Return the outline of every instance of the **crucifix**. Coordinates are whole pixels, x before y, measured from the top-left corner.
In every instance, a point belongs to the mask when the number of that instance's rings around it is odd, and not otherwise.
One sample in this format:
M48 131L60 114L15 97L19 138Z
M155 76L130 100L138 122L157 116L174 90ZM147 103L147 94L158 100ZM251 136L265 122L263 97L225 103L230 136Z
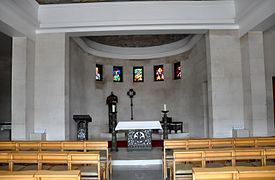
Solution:
M132 102L133 97L137 94L136 93L133 89L130 89L127 93L127 94L130 98L131 102L130 107L131 105L131 120L133 120L133 100Z

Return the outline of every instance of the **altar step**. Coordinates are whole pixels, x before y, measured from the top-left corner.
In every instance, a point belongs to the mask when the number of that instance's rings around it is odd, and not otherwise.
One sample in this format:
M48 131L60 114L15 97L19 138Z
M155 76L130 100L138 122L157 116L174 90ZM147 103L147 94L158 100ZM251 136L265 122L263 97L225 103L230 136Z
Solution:
M160 165L161 167L162 163L162 160L160 159L155 159L153 160L112 160L112 165L115 166L145 166L156 165Z
M161 166L162 162L162 148L152 148L152 150L134 151L128 151L127 148L119 148L118 152L111 152L112 156L112 164L115 166L123 166L127 165L132 166L150 166L152 165Z

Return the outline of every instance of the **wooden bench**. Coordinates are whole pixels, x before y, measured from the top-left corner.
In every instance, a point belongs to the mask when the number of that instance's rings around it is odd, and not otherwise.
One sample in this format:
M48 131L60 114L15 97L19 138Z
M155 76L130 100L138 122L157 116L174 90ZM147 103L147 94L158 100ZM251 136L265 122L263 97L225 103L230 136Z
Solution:
M249 149L223 149L201 150L175 150L173 154L173 165L172 169L173 173L173 179L176 179L178 177L186 177L190 176L190 170L194 167L198 167L206 168L204 167L217 168L227 166L231 166L233 167L237 165L246 166L264 166L266 157L265 149L251 148ZM200 162L196 165L187 166L187 164L191 164L193 162ZM239 161L244 161L246 162L239 163ZM259 161L259 163L255 163L255 161Z
M78 170L62 171L52 171L44 170L40 170L36 172L34 176L36 180L80 180L80 171Z
M227 180L232 180L237 179L238 175L238 169L237 171L236 167L222 167L220 168L193 168L192 171L193 176L192 177L193 180L210 180L214 179Z
M254 167L246 167L234 166L236 167L232 167L212 168L193 168L192 170L193 176L193 180L206 180L210 179L229 180L252 180L250 179L257 180L268 180L275 179L275 166Z
M237 167L238 173L238 177L239 179L252 178L274 178L275 180L275 166L264 166L262 167Z
M15 151L13 150L20 151L80 151L84 152L91 151L101 151L100 156L102 164L104 164L106 171L106 176L108 180L111 175L112 177L112 157L109 153L108 145L108 141L104 141L100 140L101 141L0 141L0 151L6 150L7 151Z
M167 176L167 169L171 164L173 159L172 155L172 151L178 149L187 149L185 150L192 149L207 149L228 148L249 148L254 147L252 148L263 147L275 147L275 138L274 136L272 137L260 137L238 138L212 138L190 139L168 139L164 140L163 145L163 150L164 148L162 160L163 160L163 176L165 180Z
M69 171L54 171L41 170L37 171L0 171L0 179L11 180L53 180L80 180L80 172L79 170Z
M83 177L87 177L97 179L101 178L106 179L105 172L105 168L100 167L100 153L95 151L93 152L27 152L29 151L24 152L6 152L7 154L2 153L2 158L3 162L8 162L9 166L8 171L21 170L23 171L28 170L44 170L44 165L48 165L46 169L53 170L82 170L83 167L85 167L85 171L81 171L81 175L83 175ZM32 164L31 168L25 164ZM56 166L60 164L62 166ZM75 167L73 165L79 165Z
M174 173L171 173L174 180L177 178L175 177L191 177L192 175L192 169L194 166L201 167L205 167L204 155L204 151L174 151L173 154L173 165L171 169L171 171Z

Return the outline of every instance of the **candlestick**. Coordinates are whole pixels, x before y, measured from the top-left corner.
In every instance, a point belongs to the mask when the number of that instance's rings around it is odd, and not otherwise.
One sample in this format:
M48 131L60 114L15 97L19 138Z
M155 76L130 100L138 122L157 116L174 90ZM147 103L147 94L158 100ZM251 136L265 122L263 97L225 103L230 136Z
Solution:
M164 104L164 111L166 111L166 104Z
M115 112L115 105L112 105L112 112Z

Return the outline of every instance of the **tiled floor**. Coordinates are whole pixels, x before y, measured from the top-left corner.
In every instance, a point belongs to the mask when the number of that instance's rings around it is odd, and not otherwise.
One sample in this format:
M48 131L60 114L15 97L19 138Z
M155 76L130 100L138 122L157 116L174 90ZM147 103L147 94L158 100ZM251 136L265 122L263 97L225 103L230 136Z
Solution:
M118 152L112 152L113 166L113 176L112 180L161 180L162 178L162 167L161 163L162 153L162 149L160 148L154 148L150 151L132 151L128 152L126 148L120 148Z

